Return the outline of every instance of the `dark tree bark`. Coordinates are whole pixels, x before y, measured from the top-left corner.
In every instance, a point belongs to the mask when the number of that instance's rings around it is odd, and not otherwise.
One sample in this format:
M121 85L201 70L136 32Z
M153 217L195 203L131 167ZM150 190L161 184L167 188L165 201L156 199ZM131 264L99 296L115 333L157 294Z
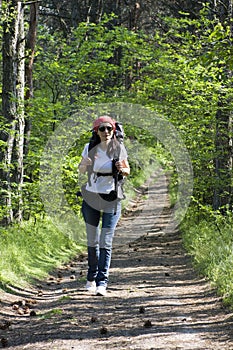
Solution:
M35 53L35 49L37 32L38 17L39 11L39 3L35 2L30 5L30 9L29 26L28 34L26 40L26 49L29 55L26 61L25 68L25 85L26 91L25 95L26 105L26 112L30 107L30 99L32 99L34 91L33 86L33 66ZM28 152L29 143L31 131L31 123L30 116L26 116L25 121L25 133L24 152L25 156Z
M231 117L231 113L227 107L226 109L226 101L222 102L220 98L219 103L219 108L216 115L216 129L215 148L216 156L214 164L215 166L215 176L216 174L213 202L213 208L216 210L226 207L226 205L232 205L232 187L231 183L232 173L232 145L231 132L232 126Z
M232 199L232 157L233 153L232 148L232 111L228 109L229 102L221 90L219 93L219 108L216 114L216 131L215 150L216 156L214 164L216 177L213 201L213 206L215 210L222 208L229 204L231 208L233 204ZM223 26L228 25L232 28L232 0L211 0L213 15L213 17L221 22ZM232 80L232 72L229 67L225 66L223 68L223 82ZM233 33L231 32L231 38Z

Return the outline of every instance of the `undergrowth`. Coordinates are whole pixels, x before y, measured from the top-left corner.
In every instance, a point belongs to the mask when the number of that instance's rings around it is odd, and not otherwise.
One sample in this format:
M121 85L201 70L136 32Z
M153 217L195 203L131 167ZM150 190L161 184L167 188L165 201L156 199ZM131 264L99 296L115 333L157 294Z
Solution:
M19 225L15 225L6 229L1 228L0 235L1 256L0 263L0 282L3 289L7 284L20 286L24 286L28 283L32 283L34 279L41 279L45 277L49 271L58 266L63 262L67 261L84 248L66 235L61 232L55 227L50 219L40 217L36 222L31 220L26 221Z
M220 212L215 212L209 207L200 206L196 204L191 205L185 218L181 226L181 230L183 235L184 246L193 258L194 263L200 274L201 274L209 279L217 289L220 296L222 296L225 303L233 307L233 271L232 267L233 263L233 222L232 213L229 211L225 212L224 215Z

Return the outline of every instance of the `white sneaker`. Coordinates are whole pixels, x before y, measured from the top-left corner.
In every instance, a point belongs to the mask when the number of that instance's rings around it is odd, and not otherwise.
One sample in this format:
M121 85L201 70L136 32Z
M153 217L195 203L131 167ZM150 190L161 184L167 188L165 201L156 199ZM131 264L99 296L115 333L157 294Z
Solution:
M96 282L94 281L87 281L86 286L85 285L86 291L87 291L91 293L95 293L96 291Z
M106 294L106 287L104 286L98 286L96 289L96 295L101 296L105 296Z

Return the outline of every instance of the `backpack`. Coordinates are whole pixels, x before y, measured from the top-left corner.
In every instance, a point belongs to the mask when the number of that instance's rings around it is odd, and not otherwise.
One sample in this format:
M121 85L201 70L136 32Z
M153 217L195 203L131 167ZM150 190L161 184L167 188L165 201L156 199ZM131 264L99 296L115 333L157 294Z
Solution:
M102 173L98 173L95 175L100 176L107 176L112 175L114 179L114 185L115 189L109 194L102 194L100 195L104 200L109 201L113 201L117 199L124 199L125 197L123 189L123 183L124 183L122 174L119 173L115 165L116 163L119 159L121 147L122 143L123 145L124 136L124 132L123 125L119 122L115 122L115 129L114 133L118 142L118 145L113 151L112 172L106 174ZM97 140L96 135L97 135L95 131L92 131L92 135L89 142L88 151L89 157L93 160L92 165L88 167L88 180L90 185L90 179L92 172L93 174L94 157L95 153L90 151L96 146L96 142Z

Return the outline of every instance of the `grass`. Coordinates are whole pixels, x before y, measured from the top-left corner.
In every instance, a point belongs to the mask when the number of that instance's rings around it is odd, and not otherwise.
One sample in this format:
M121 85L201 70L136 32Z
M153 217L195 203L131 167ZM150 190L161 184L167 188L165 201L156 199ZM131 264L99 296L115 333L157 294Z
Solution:
M43 314L39 315L39 318L43 320L43 319L45 320L46 319L50 319L54 317L54 316L58 316L62 315L63 311L62 309L53 309Z
M233 221L231 213L229 213L223 216L221 213L214 213L207 207L205 213L200 213L200 209L192 205L181 227L183 235L184 246L188 252L192 255L195 266L202 275L208 278L217 289L219 294L222 296L225 303L233 307L233 272L232 268L233 260Z
M58 230L48 218L39 218L36 222L30 221L26 221L19 225L15 225L7 229L1 229L0 238L1 253L0 266L0 282L3 287L8 284L21 287L33 282L34 279L41 279L45 277L49 271L67 261L84 249L84 247L80 245Z

